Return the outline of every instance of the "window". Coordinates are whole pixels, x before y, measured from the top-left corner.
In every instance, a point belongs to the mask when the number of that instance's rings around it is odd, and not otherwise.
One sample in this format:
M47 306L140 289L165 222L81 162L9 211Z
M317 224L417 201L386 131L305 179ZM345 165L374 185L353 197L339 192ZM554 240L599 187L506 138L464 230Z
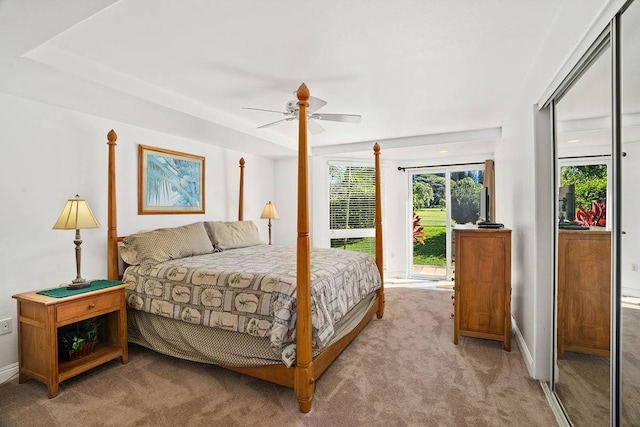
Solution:
M375 168L371 166L334 163L329 163L329 235L332 248L339 248L367 253L375 257Z

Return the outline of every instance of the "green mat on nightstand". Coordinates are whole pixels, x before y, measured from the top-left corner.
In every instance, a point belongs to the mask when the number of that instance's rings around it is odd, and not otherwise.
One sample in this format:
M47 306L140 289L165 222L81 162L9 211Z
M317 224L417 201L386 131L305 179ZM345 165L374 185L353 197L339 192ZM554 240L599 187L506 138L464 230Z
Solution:
M39 294L51 297L57 298L61 298L102 289L121 284L123 283L121 281L103 280L96 280L90 282L90 286L85 288L68 290L65 286L44 290L36 293Z

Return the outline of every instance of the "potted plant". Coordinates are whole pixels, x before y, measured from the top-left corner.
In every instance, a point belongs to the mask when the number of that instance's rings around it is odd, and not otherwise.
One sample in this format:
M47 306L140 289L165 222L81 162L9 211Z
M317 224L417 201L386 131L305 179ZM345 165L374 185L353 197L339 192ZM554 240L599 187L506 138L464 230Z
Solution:
M586 226L595 226L602 227L606 226L606 206L604 201L599 202L592 202L592 206L590 211L583 207L579 207L576 213L576 219L581 225Z
M413 214L413 243L424 244L426 236L423 228L420 224L421 220L420 216L416 214L414 209Z
M59 352L64 359L69 360L74 360L94 352L98 341L98 334L101 321L98 317L84 320L75 323L58 329L58 344Z

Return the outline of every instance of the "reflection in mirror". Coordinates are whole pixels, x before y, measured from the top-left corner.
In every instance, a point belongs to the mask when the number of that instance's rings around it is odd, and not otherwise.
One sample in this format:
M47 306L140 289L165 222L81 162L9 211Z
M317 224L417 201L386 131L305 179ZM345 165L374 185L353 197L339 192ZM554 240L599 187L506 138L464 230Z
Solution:
M612 148L611 115L611 51L608 42L600 53L556 104L556 144L557 161L556 186L558 190L557 212L558 224L556 228L557 280L556 364L554 390L571 421L578 426L602 426L610 424L610 365L611 235L610 226L607 222L607 202L611 200L611 158Z
M623 426L640 426L640 273L637 268L640 263L640 223L637 216L640 211L640 199L637 185L640 181L640 72L640 2L636 0L622 15L621 47L622 57L622 149L625 154L621 163L621 176L622 180L621 191L621 257L621 344L621 420Z

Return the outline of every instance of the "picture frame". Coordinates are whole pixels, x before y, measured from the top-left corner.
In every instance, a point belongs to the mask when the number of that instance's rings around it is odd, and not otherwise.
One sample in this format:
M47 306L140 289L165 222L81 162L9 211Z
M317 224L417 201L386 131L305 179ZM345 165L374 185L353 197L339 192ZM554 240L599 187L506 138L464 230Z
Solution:
M138 157L138 214L205 214L205 157L139 144Z

